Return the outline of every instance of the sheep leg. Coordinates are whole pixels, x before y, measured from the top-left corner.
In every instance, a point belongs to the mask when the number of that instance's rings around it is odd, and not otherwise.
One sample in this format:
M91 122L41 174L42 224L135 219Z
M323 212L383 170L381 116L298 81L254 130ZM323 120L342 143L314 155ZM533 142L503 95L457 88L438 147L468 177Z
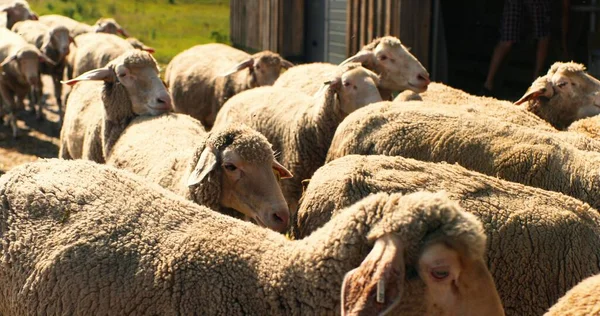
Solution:
M17 131L16 118L14 114L15 104L14 98L14 94L4 85L0 85L0 94L3 100L3 110L6 114L7 119L6 122L11 125L13 139L17 139ZM22 105L22 101L21 99L20 105Z
M52 75L52 77L54 88L54 93L56 101L58 108L59 118L59 122L62 122L63 117L63 113L62 92L62 84L60 83L61 77L60 79L61 73L56 73Z

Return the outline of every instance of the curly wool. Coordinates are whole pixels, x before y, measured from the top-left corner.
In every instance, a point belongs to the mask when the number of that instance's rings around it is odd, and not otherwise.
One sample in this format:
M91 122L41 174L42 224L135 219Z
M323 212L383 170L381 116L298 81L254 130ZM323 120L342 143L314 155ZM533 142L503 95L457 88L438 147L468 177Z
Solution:
M474 244L486 243L480 224L442 194L420 193L409 196L381 194L372 196L350 208L311 237L301 241L290 241L280 234L210 211L127 172L84 161L44 160L14 168L0 179L0 227L5 238L0 259L0 313L7 315L39 314L46 312L60 314L173 314L282 315L310 314L327 315L339 313L341 283L346 272L360 265L374 244L365 237L375 238L391 233L399 235L406 248L418 250L430 236L450 242L470 242L470 236L480 239ZM406 290L402 296L402 307L424 312L423 281L418 278L406 278ZM406 263L416 262L419 258L406 257ZM433 219L432 225L414 223ZM455 226L447 225L446 221L455 222ZM479 253L478 245L471 253ZM434 214L442 215L438 221ZM471 244L460 246L470 248Z
M473 172L455 164L425 162L406 158L375 155L350 155L335 160L320 168L313 176L304 194L297 214L298 220L293 223L295 239L306 238L342 214L342 210L367 196L381 192L408 194L421 191L443 191L468 212L478 217L482 222L488 237L487 262L508 316L541 315L551 306L570 288L589 275L600 273L600 268L597 263L600 259L600 213L588 205L576 199L554 192L546 191Z

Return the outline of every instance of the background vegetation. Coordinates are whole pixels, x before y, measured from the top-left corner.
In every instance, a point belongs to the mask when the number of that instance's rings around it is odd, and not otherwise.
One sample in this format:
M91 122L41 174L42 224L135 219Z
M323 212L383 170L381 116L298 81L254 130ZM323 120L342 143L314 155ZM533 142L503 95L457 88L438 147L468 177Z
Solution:
M101 17L113 17L128 31L131 36L136 37L146 44L156 49L155 58L163 65L168 63L170 59L178 53L194 45L212 42L218 42L229 43L229 0L28 0L32 8L38 15L55 14L64 15L89 24L93 24Z

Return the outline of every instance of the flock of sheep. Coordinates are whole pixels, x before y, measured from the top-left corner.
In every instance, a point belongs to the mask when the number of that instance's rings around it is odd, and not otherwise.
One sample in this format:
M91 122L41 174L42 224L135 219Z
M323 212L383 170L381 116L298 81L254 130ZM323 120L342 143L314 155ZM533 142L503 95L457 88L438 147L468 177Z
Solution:
M167 66L163 82L151 48L128 36L114 19L101 19L93 27L59 15L37 16L23 0L0 0L7 28L0 28L1 114L17 138L16 113L28 105L41 119L44 100L39 74L52 75L56 100L62 111L59 158L21 165L0 178L0 315L61 314L242 315L381 315L593 315L600 310L600 139L600 82L587 74L582 64L556 62L516 103L480 97L431 81L427 71L395 36L376 39L340 65L317 63L296 66L268 50L252 55L222 44L197 45L177 55ZM63 104L61 97L63 83L71 87Z

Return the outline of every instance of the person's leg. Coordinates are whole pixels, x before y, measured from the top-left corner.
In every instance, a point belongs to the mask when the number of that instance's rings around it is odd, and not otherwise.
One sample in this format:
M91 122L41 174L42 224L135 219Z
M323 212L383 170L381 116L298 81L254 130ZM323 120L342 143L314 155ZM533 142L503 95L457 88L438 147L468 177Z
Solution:
M509 53L514 43L518 40L520 32L523 7L522 0L505 0L500 31L500 40L493 51L487 76L483 86L485 90L492 91L494 88L494 80L499 69L508 53Z
M525 8L529 16L533 23L533 37L538 40L537 46L535 66L533 76L534 80L541 74L545 65L549 45L550 35L551 2L551 0L525 0Z
M514 43L513 41L500 41L496 46L493 53L490 64L484 87L489 90L492 91L494 87L494 80L498 70L500 67L506 56L512 47Z
M537 44L536 59L533 80L537 79L539 77L543 70L546 60L549 44L550 40L550 36L546 36L544 37L539 39Z

